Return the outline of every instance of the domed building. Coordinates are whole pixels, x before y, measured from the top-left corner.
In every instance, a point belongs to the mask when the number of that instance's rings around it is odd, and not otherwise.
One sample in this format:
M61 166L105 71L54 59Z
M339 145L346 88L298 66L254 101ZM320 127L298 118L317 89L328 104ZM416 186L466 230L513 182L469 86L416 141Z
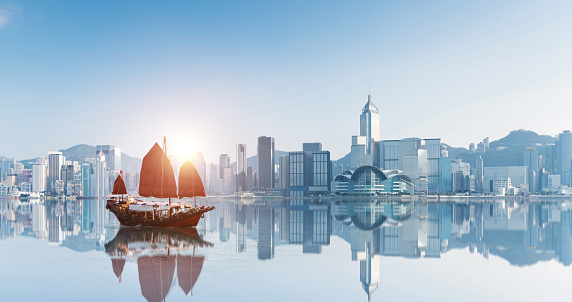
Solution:
M412 180L400 170L381 170L376 167L368 165L359 167L354 171L349 170L335 177L332 183L332 192L336 194L374 195L399 194L411 194L414 188Z

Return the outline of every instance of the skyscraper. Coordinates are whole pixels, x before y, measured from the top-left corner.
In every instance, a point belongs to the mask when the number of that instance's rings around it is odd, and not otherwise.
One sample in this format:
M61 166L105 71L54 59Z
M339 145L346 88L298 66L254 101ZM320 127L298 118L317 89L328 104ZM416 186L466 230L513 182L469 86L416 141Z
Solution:
M380 140L380 119L378 109L371 100L371 95L368 95L368 101L362 110L362 114L360 116L360 136L366 137L366 154L373 154L373 146L374 142Z
M121 169L121 149L112 145L97 145L96 148L96 155L99 155L100 152L103 152L105 159L106 164L109 171L120 171Z
M219 179L224 179L224 169L230 166L230 158L228 154L221 154L219 158Z
M204 159L203 153L199 152L197 152L193 157L193 163L204 185L207 179L206 178L206 162Z
M259 187L262 188L274 188L274 181L275 145L274 138L271 137L261 136L258 139L258 146L257 150L258 160L258 165Z
M211 163L209 167L209 186L208 184L209 192L210 194L214 194L218 193L217 185L219 177L218 166L216 165Z
M81 176L82 192L82 196L85 197L93 197L92 192L92 176L93 172L92 165L86 162L82 164L81 169Z
M106 163L106 159L104 154L101 150L96 159L96 165L95 174L96 178L95 183L95 188L94 197L105 197L107 194L109 182L108 171Z
M561 175L561 181L563 185L572 185L572 172L571 174L572 166L572 134L569 130L565 130L563 133L559 134L559 139L556 143L557 153L557 173Z
M475 187L476 185L475 191L479 192L483 192L484 171L484 164L483 160L481 156L478 156L476 160L475 182Z
M46 166L43 164L34 164L32 167L32 188L34 192L41 192L46 191L46 179L47 181L46 172Z
M61 172L61 166L65 163L65 158L61 152L49 152L48 159L48 186L47 191L53 192L57 181L60 180Z
M246 144L237 144L237 149L236 153L237 159L236 158L237 167L237 171L236 182L237 188L236 188L238 192L247 191L247 165L246 148Z
M237 144L237 170L237 174L239 174L242 172L246 172L247 170L247 164L246 149L246 145L244 144Z

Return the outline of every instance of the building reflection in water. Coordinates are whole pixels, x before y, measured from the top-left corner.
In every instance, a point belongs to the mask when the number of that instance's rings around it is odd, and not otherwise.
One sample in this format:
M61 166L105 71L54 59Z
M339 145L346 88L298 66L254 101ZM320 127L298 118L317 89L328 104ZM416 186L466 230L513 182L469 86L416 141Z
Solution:
M196 228L209 232L226 244L234 244L236 253L243 253L250 247L257 249L255 254L258 259L269 261L280 256L280 245L301 245L301 253L320 254L330 243L331 236L338 236L351 246L351 260L359 262L360 270L359 280L368 298L381 289L380 277L383 272L380 257L439 258L450 250L463 249L487 259L493 254L504 259L514 266L525 266L544 261L555 260L566 267L572 263L572 203L566 199L555 199L542 202L473 199L448 202L403 202L396 199L263 199L211 200L217 209L207 213ZM197 249L200 237L147 233L126 236L116 232L120 229L114 216L105 211L103 200L94 199L21 202L13 199L0 199L0 239L25 235L78 251L103 250L106 242L112 263L111 268L119 278L126 260L137 260L141 283L166 284L158 292L142 294L149 300L164 299L175 279L186 293L191 292L196 279L185 279L177 275L188 271L177 266L188 263L195 268L195 261L184 258ZM153 251L148 248L143 252L136 252L130 239L136 239L142 245L158 244L163 249ZM164 280L146 273L151 269L165 271ZM116 250L109 251L110 242L121 242ZM170 243L174 240L188 248L184 251ZM147 241L151 237L161 242Z

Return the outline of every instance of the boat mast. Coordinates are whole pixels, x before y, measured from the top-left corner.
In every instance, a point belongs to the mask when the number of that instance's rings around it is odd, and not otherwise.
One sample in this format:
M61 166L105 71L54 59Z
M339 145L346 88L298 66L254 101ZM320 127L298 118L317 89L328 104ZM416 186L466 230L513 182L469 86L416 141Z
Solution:
M164 137L164 153L166 157L167 155L167 160L170 160L168 159L167 150L166 141L166 137ZM171 198L169 195L169 214L170 216L171 208ZM163 170L163 165L162 168Z

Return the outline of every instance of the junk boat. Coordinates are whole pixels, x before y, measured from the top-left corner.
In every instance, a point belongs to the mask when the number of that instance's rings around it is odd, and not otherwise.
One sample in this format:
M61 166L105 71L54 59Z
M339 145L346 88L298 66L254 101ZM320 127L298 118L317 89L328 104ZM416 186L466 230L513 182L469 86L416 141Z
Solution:
M113 189L112 197L107 200L106 208L112 212L123 226L184 227L196 226L205 213L214 209L214 206L206 206L196 207L196 196L206 196L205 190L197 170L188 158L180 168L178 192L172 165L167 155L166 140L165 138L163 149L156 143L144 157L141 168L139 188L138 192L140 197L168 198L168 203L164 201L145 201L134 198L126 198L127 191L121 174L116 178ZM192 196L195 200L195 207L189 204L171 201L172 197L179 199Z

